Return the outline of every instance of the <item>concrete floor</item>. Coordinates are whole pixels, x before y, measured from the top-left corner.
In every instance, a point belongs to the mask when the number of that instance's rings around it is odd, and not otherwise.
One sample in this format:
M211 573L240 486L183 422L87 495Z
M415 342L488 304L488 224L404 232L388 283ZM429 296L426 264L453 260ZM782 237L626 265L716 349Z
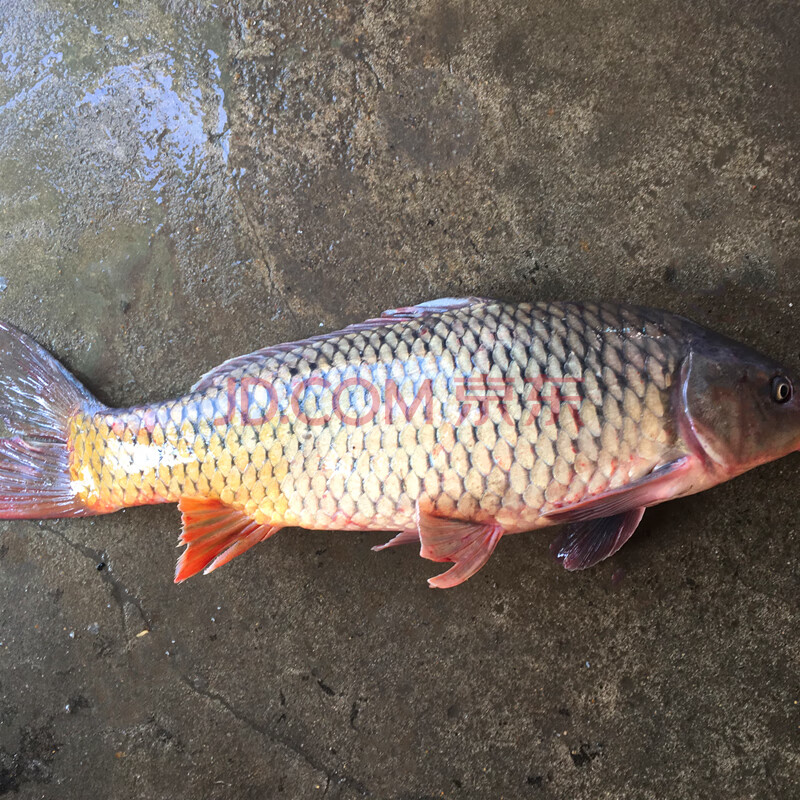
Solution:
M94 2L0 0L0 314L33 334L108 403L122 406L181 394L206 369L232 354L338 327L388 308L444 295L481 294L515 299L618 298L677 310L797 365L800 298L800 12L796 2L649 0L325 3ZM584 574L568 574L548 557L549 534L511 537L472 581L446 593L426 588L437 568L407 548L374 555L379 536L286 531L211 576L172 585L179 517L175 507L143 508L89 520L0 523L0 793L22 798L403 798L653 798L793 798L800 794L799 460L792 456L703 495L654 509L621 554Z

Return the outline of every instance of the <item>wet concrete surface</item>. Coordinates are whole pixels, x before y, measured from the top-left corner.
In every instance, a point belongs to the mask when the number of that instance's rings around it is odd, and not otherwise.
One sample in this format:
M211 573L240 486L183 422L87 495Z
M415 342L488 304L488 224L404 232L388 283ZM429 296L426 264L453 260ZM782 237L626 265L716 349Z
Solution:
M797 365L800 268L797 167L800 150L800 13L795 2L644 2L326 3L24 3L1 0L0 13L0 314L33 334L108 403L122 406L181 394L204 370L231 355L338 327L390 307L442 296L475 294L517 299L623 299L677 310ZM174 507L144 508L84 521L0 522L0 794L28 798L564 798L792 798L800 792L797 457L790 457L702 495L649 511L637 535L615 558L584 574L568 574L548 557L548 534L506 539L480 574L454 591L429 591L424 580L437 570L409 548L371 554L380 536L287 530L211 576L172 585L179 517Z

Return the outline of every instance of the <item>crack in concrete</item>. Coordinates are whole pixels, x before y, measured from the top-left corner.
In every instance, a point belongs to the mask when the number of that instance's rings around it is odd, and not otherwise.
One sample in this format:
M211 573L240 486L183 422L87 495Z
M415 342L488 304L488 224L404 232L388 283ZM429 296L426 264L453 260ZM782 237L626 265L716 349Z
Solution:
M759 586L750 583L742 577L737 566L734 571L732 576L735 581L752 593L759 595L764 598L777 605L788 606L789 602L785 597L775 592L770 592Z
M102 581L109 585L113 598L120 610L123 632L128 638L129 634L125 610L125 605L128 603L136 609L144 625L149 631L152 627L152 622L150 616L145 610L141 602L113 573L107 566L104 570L96 570ZM45 525L40 525L41 529L57 537L73 550L88 559L92 560L95 565L102 562L107 564L108 558L105 552L95 550L85 545L75 542L61 532Z
M258 722L239 710L222 695L214 691L201 689L194 684L190 678L177 671L180 680L193 692L204 698L221 706L238 721L272 742L278 744L298 757L313 769L325 775L326 779L326 785L322 797L326 795L332 782L336 782L337 786L349 786L363 796L368 797L373 795L365 785L355 778L334 768L327 766L313 756L305 752L300 744L278 731L274 727Z
M256 249L265 266L266 276L271 286L271 290L278 295L293 321L295 332L300 330L299 320L284 291L276 282L273 272L273 262L266 249L262 243L258 231L251 218L249 210L235 180L233 183L234 193L242 209L245 221L249 229Z
M367 56L362 52L360 55L360 60L364 63L375 80L379 91L383 91L385 89L384 84L373 65Z

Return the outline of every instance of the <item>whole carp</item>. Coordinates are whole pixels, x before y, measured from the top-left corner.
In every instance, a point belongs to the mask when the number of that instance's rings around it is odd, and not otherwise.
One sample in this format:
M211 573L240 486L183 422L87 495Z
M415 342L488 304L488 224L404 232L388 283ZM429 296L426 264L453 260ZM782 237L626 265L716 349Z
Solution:
M552 549L568 570L586 568L613 554L631 537L648 506L705 489L800 448L800 404L790 372L767 357L681 317L659 310L612 304L511 303L479 298L447 298L398 309L334 333L270 347L227 361L201 378L183 398L123 410L104 407L36 343L9 325L0 323L0 415L8 428L0 442L0 518L43 518L101 514L140 504L178 502L182 517L182 545L174 580L213 570L284 527L397 532L384 547L419 541L421 557L454 565L428 582L435 587L457 586L483 566L503 535L564 523Z

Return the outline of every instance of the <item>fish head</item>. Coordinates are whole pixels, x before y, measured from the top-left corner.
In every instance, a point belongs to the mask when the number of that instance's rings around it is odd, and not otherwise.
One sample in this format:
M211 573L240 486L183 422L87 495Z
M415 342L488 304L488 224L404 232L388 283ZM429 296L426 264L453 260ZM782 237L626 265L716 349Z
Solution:
M773 360L744 345L716 334L706 333L694 341L682 365L679 387L681 409L687 440L715 465L714 469L723 480L800 449L800 377Z

